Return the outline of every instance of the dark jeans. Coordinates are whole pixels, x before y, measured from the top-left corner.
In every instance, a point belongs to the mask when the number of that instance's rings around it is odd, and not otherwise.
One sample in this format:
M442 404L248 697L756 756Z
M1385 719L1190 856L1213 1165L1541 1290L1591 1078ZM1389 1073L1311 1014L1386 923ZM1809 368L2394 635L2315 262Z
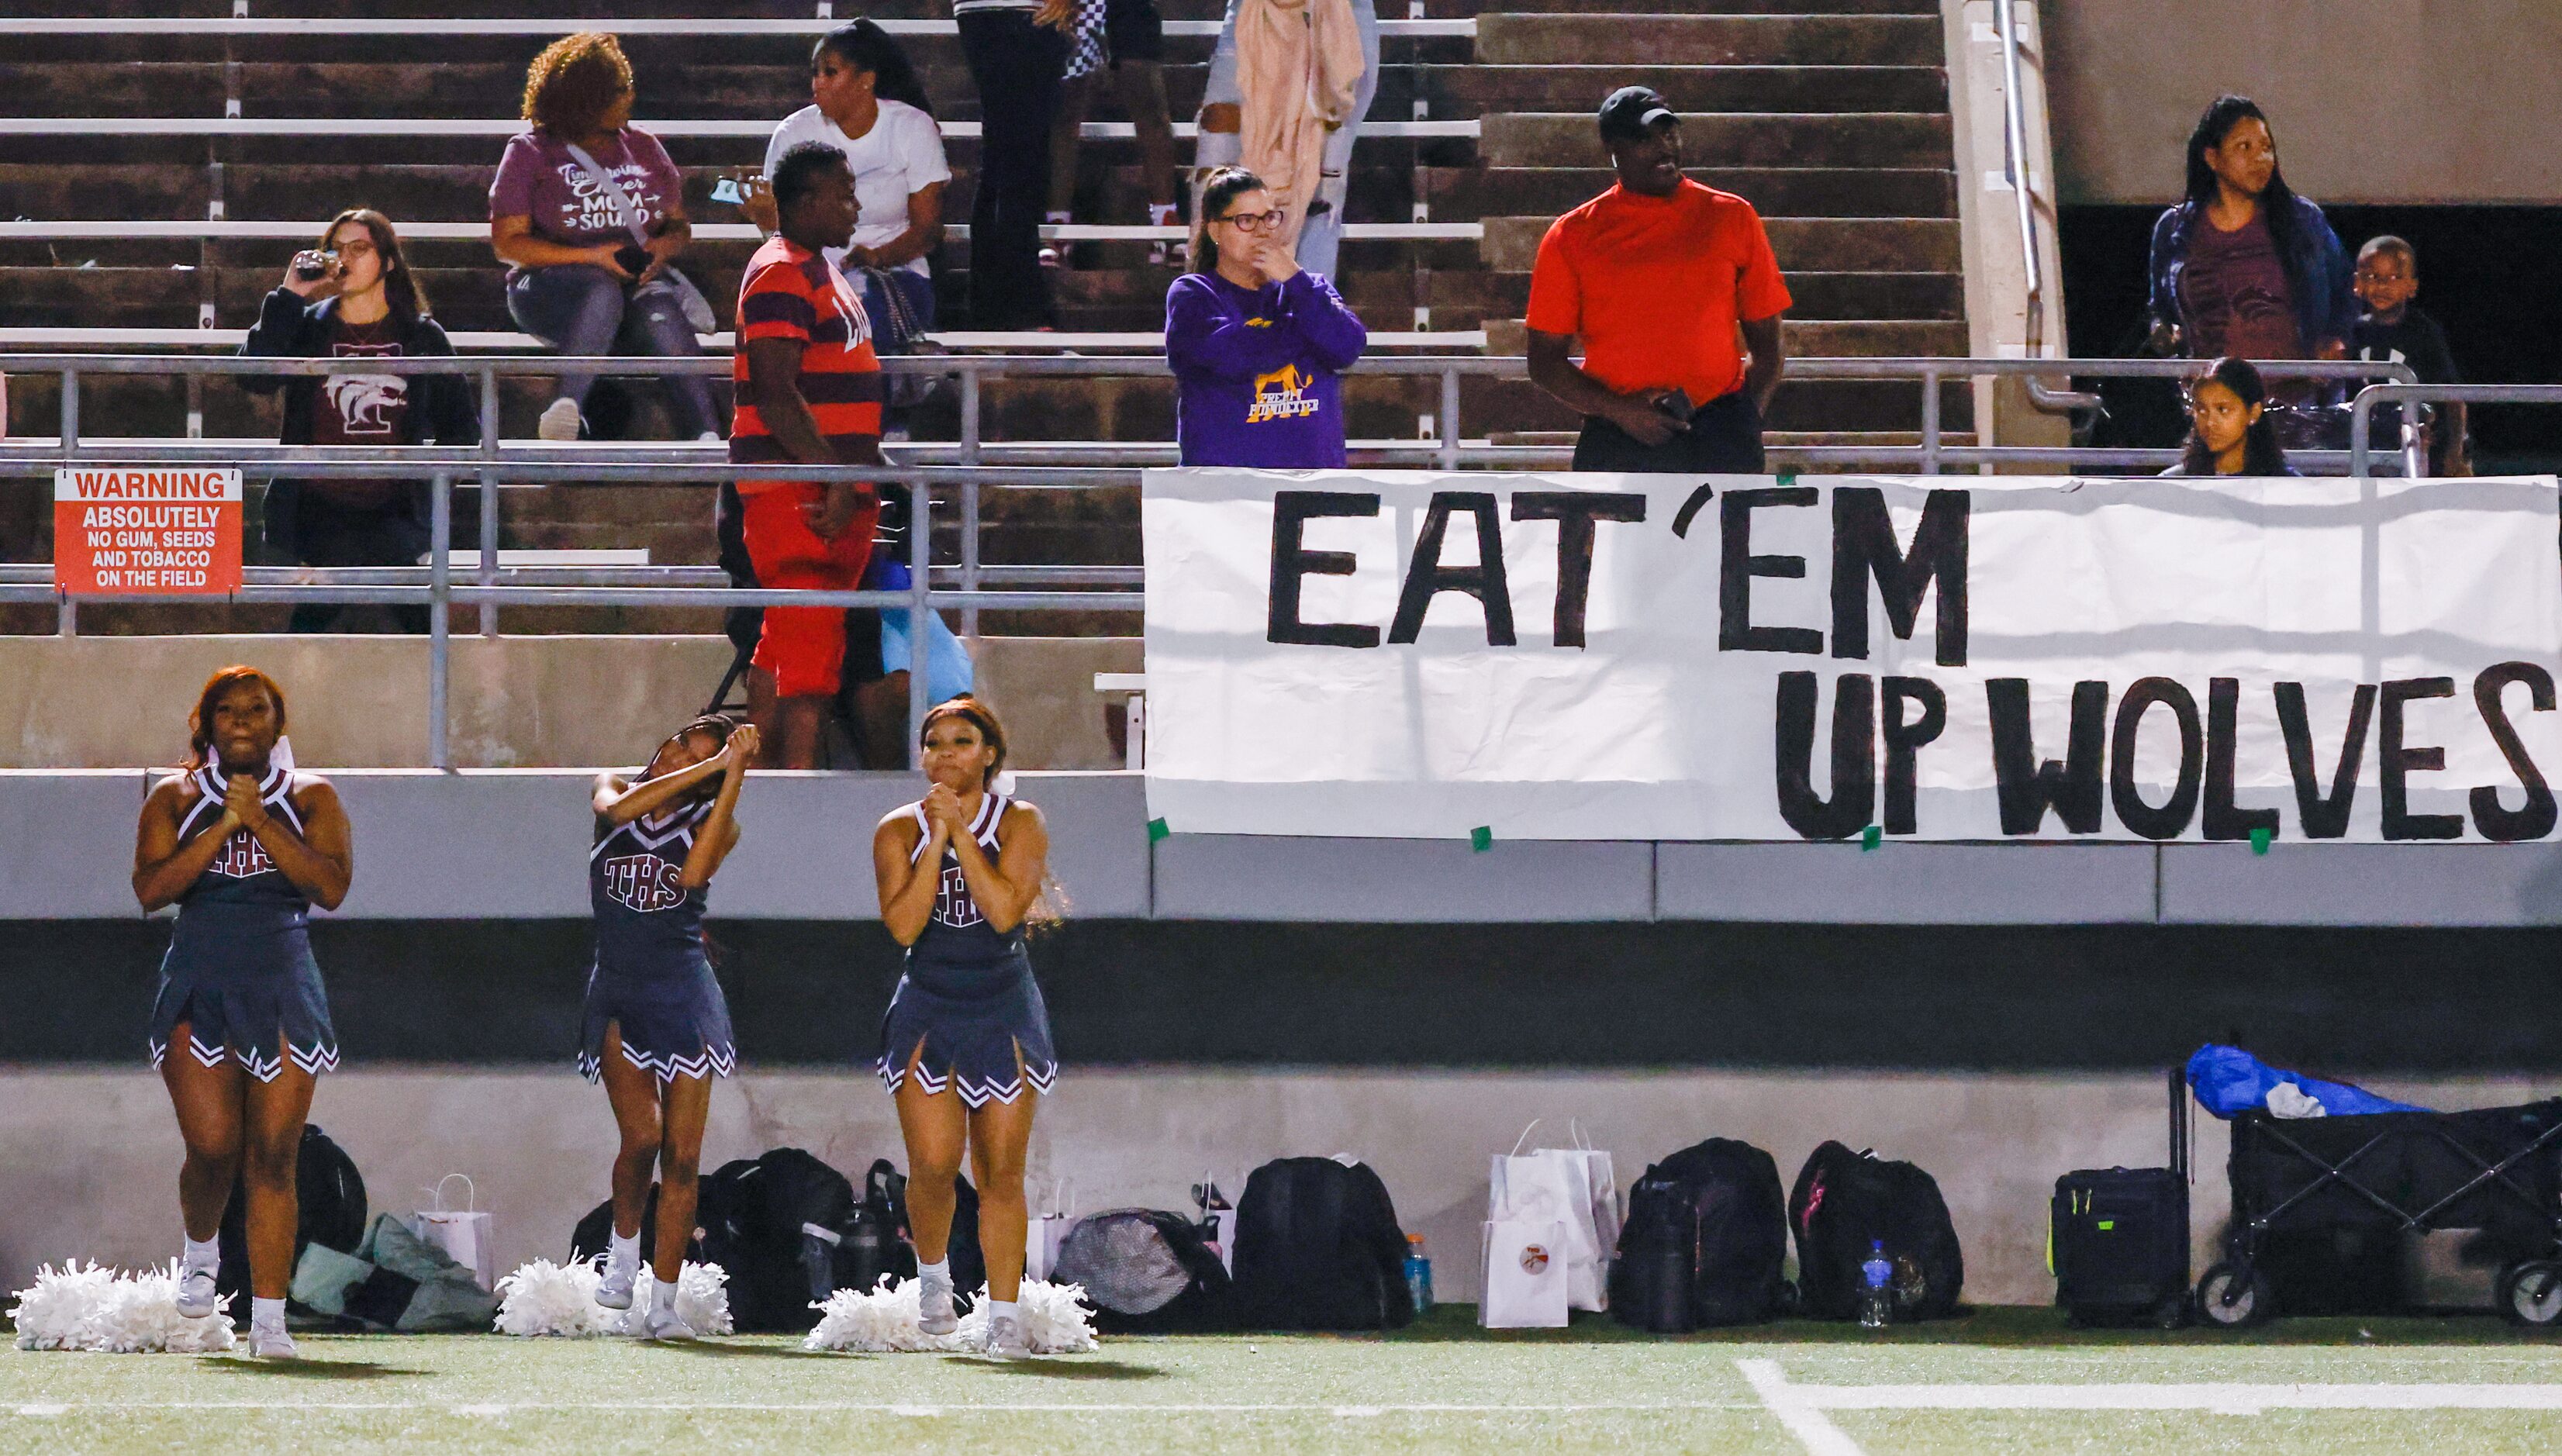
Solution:
M981 100L984 120L970 238L972 319L981 330L1036 329L1053 322L1047 283L1038 265L1039 233L1049 182L1049 131L1060 103L1069 39L1057 30L1034 25L1030 10L974 11L958 17L960 40Z
M415 566L430 549L431 540L406 501L377 508L338 505L305 484L294 507L293 553L298 563L315 566ZM364 611L335 604L307 603L295 606L287 628L293 634L330 633L342 613ZM424 635L429 631L429 610L425 606L401 605L384 608L401 632Z
M1765 469L1760 417L1747 392L1739 389L1696 408L1688 430L1661 446L1647 447L1602 417L1587 417L1573 454L1572 468L1578 471L1761 474Z
M674 285L663 278L631 290L605 270L577 264L519 271L505 291L510 314L519 326L568 356L603 356L620 353L648 357L693 357L701 354L699 342L686 320ZM725 433L716 418L705 376L664 376L680 439ZM562 376L559 394L584 406L595 376Z

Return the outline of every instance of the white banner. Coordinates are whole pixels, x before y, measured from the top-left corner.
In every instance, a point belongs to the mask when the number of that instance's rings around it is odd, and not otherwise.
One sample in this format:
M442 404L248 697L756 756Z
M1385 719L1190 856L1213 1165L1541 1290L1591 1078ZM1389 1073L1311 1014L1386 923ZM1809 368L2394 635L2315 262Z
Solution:
M1510 839L2110 839L2514 840L2556 832L2548 772L2562 765L2553 676L2562 657L2562 570L2554 478L2410 481L1698 476L1149 470L1145 506L1149 805L1172 832Z

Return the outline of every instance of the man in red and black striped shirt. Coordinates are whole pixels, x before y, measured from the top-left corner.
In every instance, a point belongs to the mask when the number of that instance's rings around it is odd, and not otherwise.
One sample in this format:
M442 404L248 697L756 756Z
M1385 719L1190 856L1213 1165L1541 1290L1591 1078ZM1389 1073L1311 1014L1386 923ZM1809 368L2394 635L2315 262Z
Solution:
M736 463L878 463L884 389L858 292L825 258L826 249L846 247L858 216L854 181L841 152L815 144L787 152L771 178L781 230L751 257L738 304L735 370L737 393L729 457ZM879 495L867 484L741 480L744 537L760 586L782 589L854 590L862 579L879 513ZM846 649L843 608L780 607L766 609L753 664L774 677L775 722L764 730L781 768L817 768L827 702L838 692Z

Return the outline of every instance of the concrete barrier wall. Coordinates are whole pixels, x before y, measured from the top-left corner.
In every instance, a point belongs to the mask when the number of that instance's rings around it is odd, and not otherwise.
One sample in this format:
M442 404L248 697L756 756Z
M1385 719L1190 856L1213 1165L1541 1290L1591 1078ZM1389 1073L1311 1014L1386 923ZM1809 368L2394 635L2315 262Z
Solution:
M1451 1299L1475 1298L1489 1155L1510 1149L1532 1119L1543 1120L1532 1146L1566 1143L1570 1120L1613 1157L1623 1189L1660 1156L1709 1136L1739 1137L1774 1154L1784 1183L1826 1137L1919 1163L1939 1181L1964 1248L1967 1298L1980 1303L2049 1303L2053 1287L2044 1265L2046 1202L2056 1176L2077 1167L2160 1166L2166 1153L2163 1088L2153 1076L2103 1077L1694 1072L1575 1074L1070 1069L1040 1110L1029 1168L1034 1206L1188 1208L1187 1189L1206 1173L1234 1197L1248 1169L1274 1156L1355 1154L1380 1170L1406 1230L1426 1235L1438 1288ZM499 1269L539 1255L564 1257L574 1221L606 1196L615 1133L605 1096L565 1068L533 1070L367 1070L324 1076L311 1116L355 1158L375 1211L409 1212L444 1174L468 1173L495 1218ZM181 1150L161 1086L147 1071L0 1071L0 1287L21 1288L38 1263L80 1257L130 1265L169 1259L178 1246L175 1177ZM748 1074L718 1087L704 1167L786 1145L806 1148L855 1179L879 1155L904 1163L889 1100L866 1074ZM2193 1220L2201 1272L2227 1211L2224 1126L2200 1119ZM2439 1107L2491 1106L2529 1100L2537 1090L2519 1082L2380 1082L2377 1089Z
M422 637L367 636L205 636L181 637L0 637L0 767L100 769L176 763L186 751L186 716L210 673L239 661L264 667L287 689L293 742L303 763L376 768L426 767L429 650ZM457 637L453 639L448 724L452 761L462 768L635 765L706 701L733 661L733 646L722 637L579 636ZM975 648L980 690L1007 720L1013 765L1022 769L1118 769L1122 760L1107 731L1106 698L1091 687L1094 673L1139 671L1142 655L1138 638L981 637Z
M1499 842L1483 853L1460 841L1175 835L1151 842L1142 778L1116 773L1019 773L1014 791L1042 807L1052 828L1052 870L1077 918L1393 924L1745 921L1837 925L2044 925L2542 926L2562 923L2562 844L2374 845L2280 843L2258 856L2245 844L1888 844ZM331 770L355 830L358 874L340 916L363 919L584 918L591 774L580 770ZM748 833L715 893L716 914L730 919L838 920L876 915L868 846L877 819L921 791L913 775L769 773L752 777L739 813ZM98 919L138 914L129 894L134 816L155 773L0 771L0 919Z
M2198 116L2221 91L2248 93L2270 111L2289 185L2324 204L2549 204L2562 195L2562 161L2544 127L2518 124L2518 118L2550 116L2562 102L2562 9L2544 0L2265 0L2240 11L2223 0L2039 0L2048 54L2044 60L2062 200L2068 204L2170 203L2181 194L2185 139Z

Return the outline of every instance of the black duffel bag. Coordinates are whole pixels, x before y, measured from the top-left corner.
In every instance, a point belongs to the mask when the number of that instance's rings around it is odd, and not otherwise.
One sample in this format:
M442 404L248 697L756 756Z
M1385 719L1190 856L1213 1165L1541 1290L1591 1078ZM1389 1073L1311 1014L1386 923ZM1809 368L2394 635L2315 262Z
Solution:
M1610 1272L1610 1306L1622 1323L1658 1333L1680 1333L1699 1328L1758 1323L1780 1312L1788 1294L1783 1276L1788 1224L1775 1163L1768 1153L1738 1140L1709 1139L1650 1166L1630 1190L1628 1214Z
M314 1243L352 1255L361 1246L369 1223L365 1185L351 1158L316 1125L305 1124L297 1152L295 1178L297 1216L293 1263L298 1267L303 1250ZM237 1180L218 1229L219 1266L217 1292L232 1299L227 1308L239 1328L247 1328L250 1315L250 1269L246 1233L246 1181Z
M1878 1159L1872 1151L1855 1152L1828 1140L1809 1157L1791 1192L1787 1209L1798 1247L1800 1296L1804 1313L1817 1319L1857 1319L1864 1278L1861 1267L1879 1243L1894 1268L1894 1319L1908 1321L1945 1317L1955 1309L1963 1278L1961 1253L1946 1206L1933 1178L1913 1164Z

